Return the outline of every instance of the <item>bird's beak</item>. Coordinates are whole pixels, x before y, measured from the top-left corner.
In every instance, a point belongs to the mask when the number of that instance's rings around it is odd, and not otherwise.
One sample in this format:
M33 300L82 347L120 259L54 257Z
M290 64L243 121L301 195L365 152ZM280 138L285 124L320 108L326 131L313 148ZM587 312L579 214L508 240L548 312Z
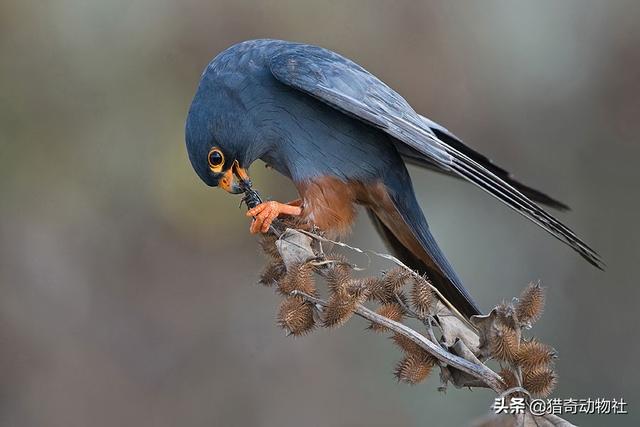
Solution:
M243 192L247 189L251 187L251 180L246 170L240 166L237 160L235 160L232 166L222 177L219 182L219 186L231 194L238 194Z

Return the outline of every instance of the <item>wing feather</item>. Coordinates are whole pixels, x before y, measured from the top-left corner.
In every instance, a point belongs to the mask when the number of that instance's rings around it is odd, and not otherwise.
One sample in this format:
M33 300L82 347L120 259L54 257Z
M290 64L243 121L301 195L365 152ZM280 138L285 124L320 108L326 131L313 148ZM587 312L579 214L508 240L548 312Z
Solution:
M602 270L603 264L598 254L561 222L545 211L507 181L495 173L499 170L492 171L457 147L442 140L429 126L432 122L416 113L402 97L377 78L353 62L335 53L316 46L291 44L281 47L270 60L271 72L280 82L306 93L342 112L380 129L415 151L443 170L459 176L476 185L571 247L592 264Z

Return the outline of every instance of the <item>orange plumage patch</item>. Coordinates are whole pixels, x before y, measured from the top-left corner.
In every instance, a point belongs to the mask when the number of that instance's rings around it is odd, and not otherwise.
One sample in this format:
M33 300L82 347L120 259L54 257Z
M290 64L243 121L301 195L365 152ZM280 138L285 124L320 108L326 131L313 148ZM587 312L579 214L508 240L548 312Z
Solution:
M302 217L326 232L332 237L342 236L348 233L356 217L356 210L355 206L356 194L353 185L334 177L326 176L296 184L303 200L302 211Z

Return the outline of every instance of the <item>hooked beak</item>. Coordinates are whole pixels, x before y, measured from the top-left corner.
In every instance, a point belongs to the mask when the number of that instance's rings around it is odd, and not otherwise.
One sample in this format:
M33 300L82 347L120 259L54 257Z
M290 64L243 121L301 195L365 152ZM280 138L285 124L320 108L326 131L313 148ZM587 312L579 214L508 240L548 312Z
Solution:
M231 194L238 194L243 192L247 189L251 187L251 180L246 170L240 166L237 160L235 160L232 166L221 178L219 182L219 186Z

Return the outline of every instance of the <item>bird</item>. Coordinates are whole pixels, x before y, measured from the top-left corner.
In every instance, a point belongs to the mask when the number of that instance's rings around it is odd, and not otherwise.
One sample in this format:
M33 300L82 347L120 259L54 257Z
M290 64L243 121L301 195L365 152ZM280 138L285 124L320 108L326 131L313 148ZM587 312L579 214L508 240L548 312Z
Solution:
M250 228L251 233L267 232L272 222L280 216L295 216L333 236L346 236L355 220L359 205L366 210L376 229L392 253L411 268L427 276L442 295L466 318L482 313L438 245L417 199L406 164L412 164L466 180L499 200L578 252L587 261L601 270L604 265L599 255L566 226L543 209L539 204L560 210L569 210L567 205L516 180L513 175L464 143L449 130L415 111L403 97L361 66L337 53L319 46L280 40L260 39L237 43L220 53L205 67L188 112L185 127L185 139L189 159L196 173L206 185L221 188L232 194L242 193L252 183L247 169L258 159L293 182L300 197L292 202L265 201L246 212L253 218Z

